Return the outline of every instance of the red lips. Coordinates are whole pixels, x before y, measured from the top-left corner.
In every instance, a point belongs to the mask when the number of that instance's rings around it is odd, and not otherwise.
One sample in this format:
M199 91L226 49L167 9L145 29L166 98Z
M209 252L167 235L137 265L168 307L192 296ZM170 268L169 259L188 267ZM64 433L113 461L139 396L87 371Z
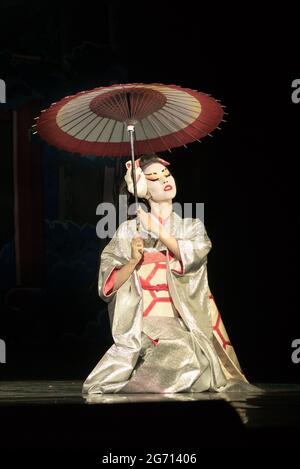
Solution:
M164 187L164 191L167 191L172 190L172 186L169 184L168 184Z

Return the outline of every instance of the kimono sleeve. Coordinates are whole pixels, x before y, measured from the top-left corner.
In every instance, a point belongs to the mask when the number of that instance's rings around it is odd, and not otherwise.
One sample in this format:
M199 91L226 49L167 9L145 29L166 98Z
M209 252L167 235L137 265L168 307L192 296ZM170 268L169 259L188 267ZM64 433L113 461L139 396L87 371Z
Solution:
M185 223L183 226L183 230L176 236L181 256L181 272L175 272L179 275L193 274L198 272L207 259L207 255L211 249L212 244L208 236L203 222L199 219L185 219Z
M126 229L126 225L122 224L118 229L110 241L103 250L100 257L100 264L98 282L98 291L99 295L104 301L109 302L112 300L116 293L110 286L113 286L113 282L114 272L125 264L126 264L130 256L131 248L131 242Z

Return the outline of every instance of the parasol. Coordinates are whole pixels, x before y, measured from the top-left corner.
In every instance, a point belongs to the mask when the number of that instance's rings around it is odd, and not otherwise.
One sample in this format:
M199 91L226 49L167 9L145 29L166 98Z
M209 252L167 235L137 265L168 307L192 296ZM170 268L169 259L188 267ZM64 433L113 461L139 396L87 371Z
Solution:
M72 96L68 96L44 110L38 118L35 127L40 136L50 144L67 151L83 155L106 156L122 156L131 155L135 202L138 203L136 188L134 154L150 153L168 150L175 147L186 146L186 144L200 139L212 132L223 119L223 106L216 100L208 94L174 85L154 84L140 84L118 84L107 87L102 87L80 92Z

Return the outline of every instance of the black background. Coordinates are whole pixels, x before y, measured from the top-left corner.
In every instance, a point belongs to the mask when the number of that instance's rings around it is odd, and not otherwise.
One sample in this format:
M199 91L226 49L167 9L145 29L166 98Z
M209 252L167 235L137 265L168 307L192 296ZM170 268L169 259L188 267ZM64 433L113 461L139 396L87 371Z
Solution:
M299 382L300 366L291 362L291 342L300 336L298 297L298 265L296 259L298 244L297 167L300 106L291 101L291 82L300 76L298 52L297 12L286 4L277 9L274 5L265 11L255 3L221 7L215 3L209 8L205 2L124 2L119 1L88 3L37 2L7 1L0 6L1 28L0 77L7 82L7 108L14 109L33 96L39 96L44 107L68 94L98 86L121 82L171 83L209 93L226 105L227 117L221 131L216 130L213 137L163 155L171 162L178 189L176 202L205 202L205 225L213 245L208 264L210 286L244 370L249 380L259 382ZM18 286L1 279L0 337L7 342L7 363L0 365L1 374L8 379L85 377L111 342L105 307L97 297L96 283L79 291L68 284L67 271L58 288L50 289L45 276L37 287L40 292L34 301L14 307L8 299L10 290ZM12 169L9 165L11 142L10 128L1 122L1 139L7 139L7 153L0 156L7 162L1 178L1 248L13 240ZM48 192L44 218L56 220L50 209L51 197ZM91 207L95 207L101 200L98 193L89 193ZM48 149L58 162L66 160L66 155ZM43 145L45 153L47 145L36 139L34 145ZM98 222L96 215L90 224ZM80 168L77 156L73 159ZM94 277L98 273L95 262ZM5 267L0 271L5 277Z

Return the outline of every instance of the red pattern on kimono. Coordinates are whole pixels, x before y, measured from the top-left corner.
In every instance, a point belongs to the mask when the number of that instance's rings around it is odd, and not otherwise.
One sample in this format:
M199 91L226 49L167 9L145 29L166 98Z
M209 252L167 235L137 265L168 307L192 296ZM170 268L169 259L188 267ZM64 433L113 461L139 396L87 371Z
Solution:
M151 252L144 252L142 260L138 265L138 275L143 294L143 303L144 307L143 314L144 317L149 316L180 317L179 313L174 305L170 295L166 277L167 259L166 253L162 251L153 251ZM113 291L115 279L116 267L107 279L103 288L104 294L108 295ZM155 346L158 342L159 338L154 339L150 337L150 338ZM169 253L170 258L174 257L170 251ZM182 262L181 264L181 274L183 269Z

